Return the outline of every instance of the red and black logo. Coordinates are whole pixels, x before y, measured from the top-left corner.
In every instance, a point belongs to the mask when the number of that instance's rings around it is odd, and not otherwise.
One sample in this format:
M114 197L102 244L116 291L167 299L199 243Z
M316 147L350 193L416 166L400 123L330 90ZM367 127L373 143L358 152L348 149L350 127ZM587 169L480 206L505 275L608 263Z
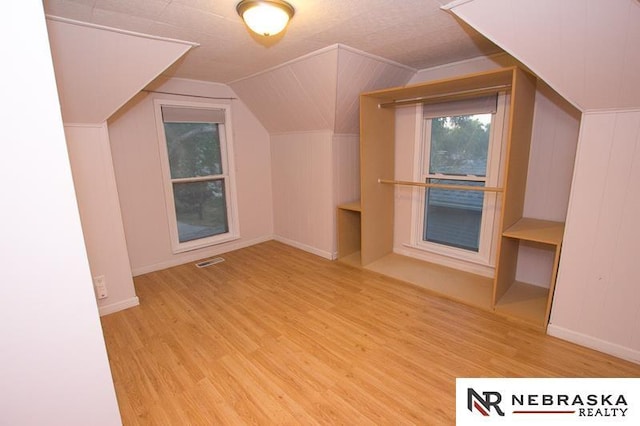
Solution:
M484 416L490 416L492 412L492 408L500 417L505 415L499 405L502 400L502 395L498 392L482 392L482 396L473 389L471 388L467 388L467 409L472 412L475 410Z

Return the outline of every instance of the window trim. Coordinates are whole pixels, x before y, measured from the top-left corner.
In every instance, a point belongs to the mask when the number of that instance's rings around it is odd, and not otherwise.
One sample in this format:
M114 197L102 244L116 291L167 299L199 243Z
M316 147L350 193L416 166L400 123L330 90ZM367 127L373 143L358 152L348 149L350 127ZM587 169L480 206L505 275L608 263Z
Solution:
M231 109L231 104L220 104L162 99L154 99L154 111L156 122L157 136L162 175L164 195L172 253L176 254L224 243L240 238L238 214L235 169L233 149L233 139ZM223 174L206 176L206 180L216 180L223 179L225 187L225 200L227 208L227 216L228 232L212 236L180 243L178 230L173 189L173 183L177 181L187 181L201 178L186 178L172 179L170 170L167 144L162 113L162 106L185 107L199 109L210 109L223 110L225 115L224 123L218 123L218 132L220 139L220 150Z
M502 205L502 197L499 193L485 192L483 203L483 215L480 232L479 252L477 252L421 240L424 223L424 207L426 190L422 188L414 188L412 194L410 247L421 251L443 256L464 262L491 267L495 267L495 262L499 231L499 222ZM499 92L495 111L490 132L489 152L487 156L487 174L485 182L485 186L499 186L503 179L505 166L508 125L509 93ZM423 105L417 105L415 111L417 126L414 149L413 177L415 181L422 181L422 171L426 147L424 143L426 134L431 132L430 119L424 118ZM490 216L486 216L484 212L489 212Z

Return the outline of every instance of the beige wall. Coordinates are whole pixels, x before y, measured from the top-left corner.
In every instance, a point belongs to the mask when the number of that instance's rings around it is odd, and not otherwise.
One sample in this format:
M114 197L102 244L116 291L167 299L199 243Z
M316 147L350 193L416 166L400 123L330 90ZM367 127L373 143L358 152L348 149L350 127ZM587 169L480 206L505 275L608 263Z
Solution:
M272 135L272 156L273 174L275 238L280 241L329 259L335 258L337 250L336 221L336 205L359 199L359 136L351 134L334 134L330 131L317 131L315 132L301 132Z
M340 204L354 201L360 199L360 167L359 134L333 134L334 194L334 201L336 206Z
M0 82L0 91L12 107L3 109L3 154L0 158L0 175L3 182L0 251L0 346L0 422L4 425L119 425L120 418L96 305L74 189L41 1L22 1L6 5L0 15L0 47L5 65Z
M640 236L638 221L640 214L640 191L637 184L640 180L640 110L585 113L583 119L563 251L549 330L551 334L631 360L640 363L640 305L638 271L638 243Z
M215 255L270 239L273 234L273 216L270 153L270 144L267 132L240 100L210 99L142 92L109 120L109 129L114 166L131 266L134 275L140 274ZM169 224L166 211L153 102L155 98L214 103L231 102L232 115L240 239L227 243L178 254L172 254L169 233ZM225 98L235 98L233 91L226 85L174 79L154 85L155 90Z
M103 276L109 297L97 301L102 315L137 305L138 301L133 284L114 173L109 144L109 136L106 123L100 125L84 125L64 126L75 186L92 276Z
M334 252L333 177L333 156L332 151L333 135L331 131L276 134L271 136L272 150L272 166L274 202L274 228L276 239L326 258L331 258Z
M524 215L528 217L564 222L566 219L577 146L581 113L543 82L539 80L536 94L533 126L524 209ZM554 254L550 249L542 249L532 244L520 244L516 280L544 287L549 286Z

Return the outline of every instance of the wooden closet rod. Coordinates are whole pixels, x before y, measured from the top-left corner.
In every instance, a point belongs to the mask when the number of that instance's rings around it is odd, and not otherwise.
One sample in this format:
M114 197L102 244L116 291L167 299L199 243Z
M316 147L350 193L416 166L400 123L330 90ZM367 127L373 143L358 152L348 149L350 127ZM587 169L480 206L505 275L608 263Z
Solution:
M422 187L429 188L445 189L454 190L467 190L471 191L492 192L504 192L503 188L493 187L481 187L465 185L439 184L435 184L419 182L392 180L382 179L378 178L378 183L387 184Z
M510 89L512 85L508 84L465 90L418 97L414 98L395 100L390 102L380 103L377 106L381 108L400 106L421 103L434 103L443 99L450 101L468 98L475 96L478 96L494 94L502 90Z

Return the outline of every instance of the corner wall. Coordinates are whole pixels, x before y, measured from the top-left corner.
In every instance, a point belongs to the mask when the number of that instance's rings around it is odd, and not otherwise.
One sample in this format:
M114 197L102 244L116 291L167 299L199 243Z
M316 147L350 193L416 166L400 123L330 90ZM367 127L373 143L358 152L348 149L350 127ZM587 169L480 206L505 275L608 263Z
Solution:
M271 135L272 153L272 170L274 194L274 227L275 239L301 249L329 259L333 258L334 242L333 183L333 133L329 131L314 131Z
M640 180L640 110L585 113L583 117L579 146L562 257L549 330L550 334L636 362L640 364L640 307L638 271L638 243L640 236L638 221L640 214L640 191L637 184Z
M282 133L272 136L272 152L274 199L274 239L328 259L335 259L337 252L336 219L336 209L337 205L359 199L360 193L359 181L360 177L359 160L359 136L352 134L334 134L329 131Z
M265 71L230 83L231 88L245 101L271 134L274 206L274 239L329 259L334 258L337 252L336 221L336 206L341 203L359 199L359 93L366 91L405 84L415 70L403 65L342 45L336 44L308 54Z
M138 304L132 280L110 152L106 121L118 108L192 47L192 43L162 39L55 17L47 17L50 53L53 58L61 106L66 128L70 156L92 276L104 276L109 297L98 301L101 314L112 313Z
M92 276L104 276L104 281L108 291L108 297L97 301L101 315L118 311L139 304L132 280L123 225L109 144L109 136L106 123L100 125L65 125L65 132L76 192L85 238Z
M153 89L158 91L216 97L221 99L210 99L143 92L134 98L109 120L109 129L114 168L131 267L134 276L212 256L268 240L273 238L273 209L270 160L271 154L269 136L265 129L227 85L179 79L161 80L154 83ZM172 254L169 231L169 221L167 215L153 100L157 98L207 103L231 103L232 127L235 159L240 239L230 242L178 254Z
M0 424L32 426L47 424L113 426L121 422L94 295L71 173L42 5L39 1L21 1L4 5L0 18L0 47L5 65L0 82L0 91L11 105L4 110L3 133L4 155L0 156L0 173L3 208L0 223L0 283Z

